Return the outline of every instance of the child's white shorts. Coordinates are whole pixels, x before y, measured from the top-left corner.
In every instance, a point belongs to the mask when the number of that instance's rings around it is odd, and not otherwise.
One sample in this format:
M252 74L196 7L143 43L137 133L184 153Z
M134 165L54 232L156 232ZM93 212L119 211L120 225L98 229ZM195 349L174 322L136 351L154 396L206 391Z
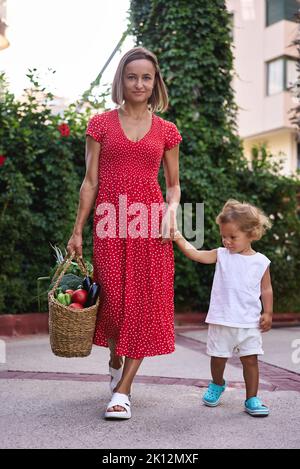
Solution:
M237 328L214 324L209 324L207 342L207 354L211 356L229 358L235 353L240 357L252 355L263 355L264 353L262 346L262 335L259 328Z

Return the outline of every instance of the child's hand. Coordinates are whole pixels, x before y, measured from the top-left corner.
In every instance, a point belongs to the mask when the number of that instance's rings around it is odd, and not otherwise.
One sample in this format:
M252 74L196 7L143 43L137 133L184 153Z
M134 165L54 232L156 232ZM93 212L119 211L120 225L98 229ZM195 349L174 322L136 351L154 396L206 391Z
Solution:
M176 232L177 228L176 211L171 208L168 208L162 220L161 226L160 229L159 238L163 244L174 240L174 233Z
M176 230L174 234L174 236L173 241L177 242L176 241L176 240L181 239L183 239L183 236L179 230Z
M260 322L260 328L262 332L266 332L270 330L272 326L272 314L268 313L264 313L261 315Z

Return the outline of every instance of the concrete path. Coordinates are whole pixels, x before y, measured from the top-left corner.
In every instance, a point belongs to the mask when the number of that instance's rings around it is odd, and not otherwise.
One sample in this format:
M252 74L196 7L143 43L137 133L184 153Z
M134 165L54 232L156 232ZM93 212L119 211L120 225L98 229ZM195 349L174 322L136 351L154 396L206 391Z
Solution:
M0 426L0 448L90 448L113 449L144 448L148 449L257 448L300 448L300 327L275 329L264 335L265 355L261 358L260 367L261 380L260 395L272 410L268 418L259 419L248 416L243 409L245 394L241 367L238 358L231 359L226 369L226 378L229 384L220 406L213 409L202 406L201 397L210 379L209 360L205 353L206 329L201 327L178 327L176 353L169 355L145 359L133 388L132 419L128 421L104 421L103 412L109 400L107 365L109 350L96 346L88 358L69 359L56 357L51 352L47 335L10 339L2 338L1 349L6 348L6 362L0 365L0 391L1 395Z

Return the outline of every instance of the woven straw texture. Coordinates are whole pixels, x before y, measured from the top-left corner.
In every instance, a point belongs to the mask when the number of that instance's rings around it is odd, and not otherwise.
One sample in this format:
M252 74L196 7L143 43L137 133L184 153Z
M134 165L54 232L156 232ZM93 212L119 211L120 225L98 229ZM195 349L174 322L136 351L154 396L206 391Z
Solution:
M88 275L86 267L82 259L73 252L67 255L62 263L58 267L53 277L52 282L57 277L56 281L48 294L49 316L49 329L51 349L54 354L61 357L84 357L90 354L92 347L97 313L99 302L99 296L96 304L90 307L82 309L73 309L60 303L55 299L54 294L64 274L75 257L81 271L84 276Z

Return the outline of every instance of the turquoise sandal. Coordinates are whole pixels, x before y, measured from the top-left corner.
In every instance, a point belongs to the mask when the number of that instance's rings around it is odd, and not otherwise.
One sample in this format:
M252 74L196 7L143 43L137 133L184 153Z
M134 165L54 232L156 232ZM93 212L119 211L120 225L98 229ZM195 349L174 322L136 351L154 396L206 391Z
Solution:
M212 382L210 382L210 383L207 390L202 399L205 405L209 406L210 407L214 407L218 405L220 401L221 396L225 390L226 386L226 382L225 381L223 386L218 385Z
M251 397L245 401L245 411L249 414L253 416L259 416L263 417L269 415L269 409L267 406L263 405L259 397Z

